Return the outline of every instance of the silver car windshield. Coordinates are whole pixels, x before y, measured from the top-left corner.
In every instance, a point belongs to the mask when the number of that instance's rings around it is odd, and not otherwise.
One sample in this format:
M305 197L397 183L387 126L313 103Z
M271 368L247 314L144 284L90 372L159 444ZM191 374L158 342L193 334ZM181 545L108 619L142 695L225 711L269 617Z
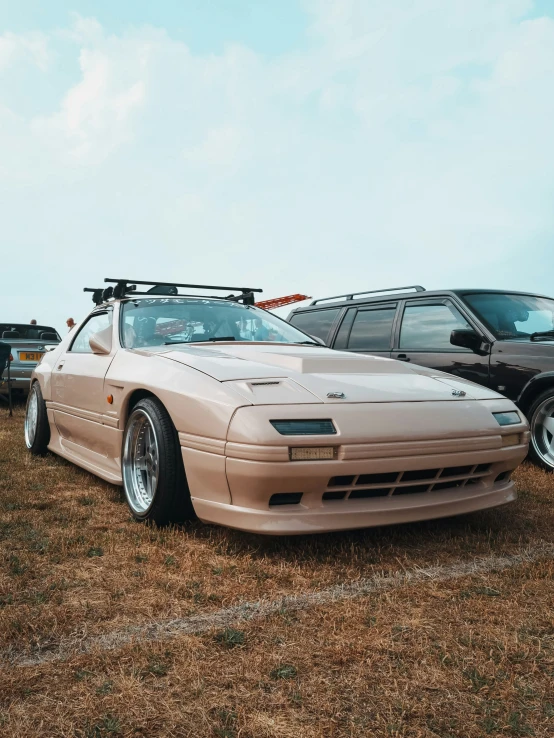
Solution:
M32 324L6 323L0 323L0 340L9 338L12 340L44 340L42 334L47 334L47 340L52 341L60 341L61 339L59 335L55 329L49 326ZM4 336L4 332L10 335Z
M311 338L283 320L261 309L232 302L172 297L165 298L128 300L122 304L121 335L122 345L126 348L136 348L163 345L217 341L253 341L291 343L311 342Z
M514 339L529 339L533 334L554 331L554 299L531 295L491 293L464 294L464 299L499 340Z

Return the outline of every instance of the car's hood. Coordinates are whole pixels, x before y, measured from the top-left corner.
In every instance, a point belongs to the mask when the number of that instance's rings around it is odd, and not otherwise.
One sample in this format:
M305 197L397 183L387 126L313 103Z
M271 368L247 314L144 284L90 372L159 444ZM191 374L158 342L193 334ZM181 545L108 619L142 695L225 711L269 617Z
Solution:
M354 354L316 347L275 344L228 344L204 347L194 346L153 349L160 356L186 365L232 386L254 404L322 402L326 403L347 402L381 402L436 401L467 399L490 399L501 397L490 390L443 373L376 356Z

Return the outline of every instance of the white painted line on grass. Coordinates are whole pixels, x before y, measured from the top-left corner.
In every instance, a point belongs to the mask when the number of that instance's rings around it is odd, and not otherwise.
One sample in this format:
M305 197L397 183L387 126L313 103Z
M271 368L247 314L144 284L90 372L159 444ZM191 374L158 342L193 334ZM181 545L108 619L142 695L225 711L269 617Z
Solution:
M443 566L417 567L392 574L381 575L333 586L320 591L286 596L276 600L263 600L242 603L210 613L132 626L95 636L71 636L60 641L55 648L28 653L4 651L2 661L13 666L33 666L56 661L63 661L80 654L117 649L130 643L137 643L162 641L190 634L199 634L215 629L228 627L239 622L262 618L284 611L296 611L331 603L365 596L369 594L398 588L428 581L447 581L473 575L483 575L499 572L542 559L554 558L554 544L542 542L516 554L504 555L491 555L470 561L460 561Z

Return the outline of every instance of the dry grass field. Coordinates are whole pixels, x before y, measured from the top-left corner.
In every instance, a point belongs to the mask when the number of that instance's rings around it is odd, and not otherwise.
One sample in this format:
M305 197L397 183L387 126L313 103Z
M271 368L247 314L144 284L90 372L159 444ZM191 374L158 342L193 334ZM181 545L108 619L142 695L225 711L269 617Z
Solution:
M517 473L519 500L506 508L447 520L324 536L268 539L194 523L181 528L159 530L133 523L117 489L51 455L39 460L28 456L22 438L23 408L18 407L12 420L0 405L0 735L16 738L119 738L123 737L266 738L426 737L554 736L554 478L526 465Z

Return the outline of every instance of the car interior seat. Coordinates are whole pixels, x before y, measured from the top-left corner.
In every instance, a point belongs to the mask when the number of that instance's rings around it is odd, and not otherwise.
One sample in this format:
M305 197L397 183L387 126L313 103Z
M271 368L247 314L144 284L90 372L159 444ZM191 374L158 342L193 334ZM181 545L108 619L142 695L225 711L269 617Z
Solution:
M163 345L165 342L165 337L156 333L157 322L155 318L151 317L141 320L140 331L140 338L143 346Z
M2 338L19 338L20 336L19 332L17 331L4 331L2 334Z
M125 322L123 330L124 344L125 348L130 349L135 347L137 343L137 339L136 332L133 326Z

